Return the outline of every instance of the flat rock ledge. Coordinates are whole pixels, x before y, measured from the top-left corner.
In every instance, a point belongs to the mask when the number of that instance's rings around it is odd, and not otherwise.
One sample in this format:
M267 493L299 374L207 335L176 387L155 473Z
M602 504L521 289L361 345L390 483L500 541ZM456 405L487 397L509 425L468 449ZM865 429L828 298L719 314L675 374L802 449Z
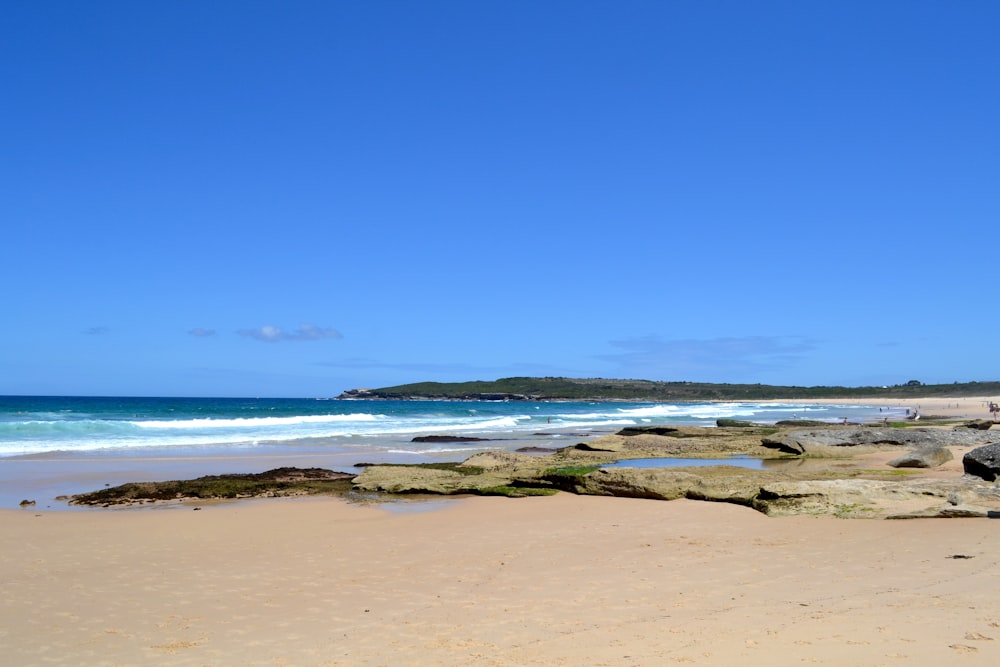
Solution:
M986 432L972 429L926 428L917 429L837 428L777 432L740 426L729 430L688 428L667 432L634 431L603 437L544 456L497 452L481 453L448 470L401 466L372 466L353 481L358 489L374 492L456 494L461 493L492 493L503 488L518 496L517 489L563 491L581 494L668 500L681 498L740 504L774 517L805 514L853 518L1000 517L1000 486L969 473L952 478L921 477L918 470L867 469L848 465L858 454L886 450L904 450L891 467L933 468L953 458L950 447L968 447L990 440ZM607 463L645 457L726 457L735 454L760 458L831 459L827 467L803 469L794 467L759 470L727 465L682 468L600 467ZM806 444L797 455L776 454L772 442Z
M365 501L397 494L466 494L523 496L561 492L664 500L687 499L740 504L774 517L802 514L855 518L1000 517L1000 444L989 439L1000 432L963 428L847 428L808 429L741 426L729 428L681 428L658 431L638 430L602 437L542 455L500 451L485 451L458 463L407 465L367 465L357 476L318 469L281 468L258 475L211 476L190 481L130 484L73 497L71 503L101 505L168 500L316 494L333 494ZM761 470L726 464L684 467L602 467L607 464L641 458L727 458L736 455L749 458L787 460ZM952 457L951 448L964 450L964 474L953 466L928 473L920 468L935 468ZM858 454L889 450L901 453L889 465L869 463Z
M212 475L190 480L176 480L156 482L134 482L68 497L58 497L57 500L65 500L74 505L99 506L108 507L112 506L171 501L299 496L304 495L346 495L352 490L353 475L320 468L306 468L282 467L261 473L245 474Z
M895 482L861 479L818 480L789 482L777 482L763 485L752 503L753 507L770 516L782 516L806 514L836 516L846 518L885 518L892 519L917 518L1000 517L1000 489L995 485L984 484L981 479L965 476L958 479L945 480L933 479Z
M929 428L833 428L786 431L763 437L761 441L762 446L790 454L820 457L845 455L841 448L855 448L857 453L876 451L880 449L904 447L916 449L928 449L952 446L978 447L1000 442L1000 432L978 430L961 427L953 429Z

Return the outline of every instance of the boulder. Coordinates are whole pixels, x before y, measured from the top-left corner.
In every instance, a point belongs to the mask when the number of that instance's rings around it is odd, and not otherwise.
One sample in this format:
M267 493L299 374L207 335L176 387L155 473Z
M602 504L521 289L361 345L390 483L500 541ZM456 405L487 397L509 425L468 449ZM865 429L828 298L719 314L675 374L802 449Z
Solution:
M974 449L963 456L963 467L966 474L973 475L988 481L995 481L1000 473L1000 443L996 443Z
M834 428L792 431L763 437L760 443L766 447L793 454L819 456L837 455L836 448L848 447L877 449L887 447L907 447L915 449L927 449L952 446L980 446L1000 441L1000 433L968 429L952 430L933 428Z
M897 468L929 468L939 466L955 458L950 449L943 447L928 447L911 451L888 462L889 466Z

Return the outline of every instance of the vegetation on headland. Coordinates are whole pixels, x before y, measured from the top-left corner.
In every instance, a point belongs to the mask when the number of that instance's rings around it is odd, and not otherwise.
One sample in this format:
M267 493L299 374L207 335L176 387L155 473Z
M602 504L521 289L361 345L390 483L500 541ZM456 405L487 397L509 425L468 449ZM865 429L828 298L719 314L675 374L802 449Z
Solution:
M476 381L456 383L422 382L375 389L352 389L341 394L338 398L392 399L487 400L618 400L664 402L685 401L714 401L790 399L863 399L868 398L905 399L914 398L980 396L1000 394L1000 381L974 382L943 384L925 384L917 380L890 386L849 387L835 386L780 386L776 385L681 382L668 382L628 379L541 377L512 377L489 381Z

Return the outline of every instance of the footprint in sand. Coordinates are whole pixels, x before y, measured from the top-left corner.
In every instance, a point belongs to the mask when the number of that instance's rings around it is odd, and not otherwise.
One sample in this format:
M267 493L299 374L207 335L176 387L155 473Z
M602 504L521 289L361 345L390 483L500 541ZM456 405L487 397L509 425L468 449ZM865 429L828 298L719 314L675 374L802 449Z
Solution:
M965 645L957 644L953 644L948 647L963 653L973 653L978 652L978 649L975 647Z

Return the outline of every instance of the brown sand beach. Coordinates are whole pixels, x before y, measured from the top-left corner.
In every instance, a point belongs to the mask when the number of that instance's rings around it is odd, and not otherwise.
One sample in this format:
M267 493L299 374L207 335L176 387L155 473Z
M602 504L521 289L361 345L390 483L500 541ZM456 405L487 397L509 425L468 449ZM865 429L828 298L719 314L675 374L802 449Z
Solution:
M984 519L885 521L806 517L770 518L741 506L680 500L670 502L560 495L536 499L470 498L450 501L433 512L396 512L329 499L251 501L190 508L73 512L2 511L3 543L0 555L0 652L6 665L491 665L659 665L670 664L995 665L1000 637L1000 525Z
M810 516L771 518L746 507L717 503L559 495L533 498L453 498L426 504L359 506L336 499L280 499L66 512L31 507L0 511L0 653L4 665L380 666L659 665L683 663L710 665L993 665L1000 652L1000 524L987 519L852 520ZM987 399L921 399L921 413L985 419ZM962 475L958 459L932 474ZM863 465L879 465L879 453Z

